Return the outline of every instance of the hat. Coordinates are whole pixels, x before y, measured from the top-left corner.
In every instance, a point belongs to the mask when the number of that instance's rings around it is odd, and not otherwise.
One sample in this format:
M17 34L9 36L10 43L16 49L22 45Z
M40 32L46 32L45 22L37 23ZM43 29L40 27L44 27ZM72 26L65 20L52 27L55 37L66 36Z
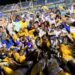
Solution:
M61 10L65 10L64 9L62 5L60 5L57 7Z
M56 14L52 13L50 13L51 17L51 18L55 18L56 16Z
M14 48L15 51L19 51L21 49L17 48Z
M1 11L0 13L0 17L2 17L4 15Z
M66 12L65 11L61 11L61 16L65 16L66 14Z
M1 25L0 28L3 28Z
M24 14L20 17L24 18L26 16Z
M75 10L73 10L73 13L75 13Z
M16 45L20 45L20 42L16 41Z
M36 17L35 22L39 22L39 19L37 18Z
M71 16L67 14L64 16L70 18Z
M47 6L43 6L42 9L45 10L49 10Z

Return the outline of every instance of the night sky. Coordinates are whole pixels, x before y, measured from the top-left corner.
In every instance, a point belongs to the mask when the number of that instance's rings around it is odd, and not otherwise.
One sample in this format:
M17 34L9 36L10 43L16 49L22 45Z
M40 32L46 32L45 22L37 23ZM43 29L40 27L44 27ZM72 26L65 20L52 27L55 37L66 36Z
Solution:
M0 0L0 5L12 4L13 3L18 3L20 0L4 0ZM40 0L33 0L34 1L42 1ZM59 1L57 0L50 0L53 1ZM22 0L20 1L26 1L26 0ZM30 1L32 0L29 0L28 0L27 1Z
M0 5L3 5L15 3L19 2L20 0L4 0L0 0ZM27 1L25 0L21 0L22 1Z

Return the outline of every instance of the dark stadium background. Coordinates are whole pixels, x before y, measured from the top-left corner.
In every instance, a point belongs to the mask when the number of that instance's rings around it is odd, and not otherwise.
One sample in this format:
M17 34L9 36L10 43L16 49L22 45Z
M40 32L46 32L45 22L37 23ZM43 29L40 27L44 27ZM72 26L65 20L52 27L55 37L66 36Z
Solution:
M0 5L4 5L8 4L17 3L21 1L35 1L39 2L42 1L46 1L44 0L0 0ZM46 0L48 1L55 2L56 1L60 1L58 0ZM59 0L62 1L64 0Z
M19 2L20 0L4 0L0 0L0 5L3 5L15 3ZM22 1L27 1L25 0L21 0ZM31 0L28 0L29 1Z

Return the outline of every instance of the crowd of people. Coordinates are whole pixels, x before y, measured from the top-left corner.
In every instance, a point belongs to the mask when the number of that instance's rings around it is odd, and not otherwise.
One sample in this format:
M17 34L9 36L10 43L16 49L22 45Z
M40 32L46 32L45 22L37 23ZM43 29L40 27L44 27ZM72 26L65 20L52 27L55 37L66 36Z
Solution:
M34 13L28 12L23 13L19 14L13 13L12 11L11 15L6 18L5 19L3 15L0 15L0 75L27 75L16 71L15 70L19 68L23 68L27 67L29 64L33 63L33 66L37 63L39 63L38 65L38 73L36 74L34 71L36 71L37 69L36 67L32 74L28 74L31 75L75 75L75 71L74 73L75 67L75 60L74 56L75 42L75 9L74 11L75 5L73 9L64 8L63 6L59 6L55 8L51 9L48 9L45 5L42 9L41 7L40 10ZM33 69L35 67L31 68ZM24 71L22 69L20 70Z

